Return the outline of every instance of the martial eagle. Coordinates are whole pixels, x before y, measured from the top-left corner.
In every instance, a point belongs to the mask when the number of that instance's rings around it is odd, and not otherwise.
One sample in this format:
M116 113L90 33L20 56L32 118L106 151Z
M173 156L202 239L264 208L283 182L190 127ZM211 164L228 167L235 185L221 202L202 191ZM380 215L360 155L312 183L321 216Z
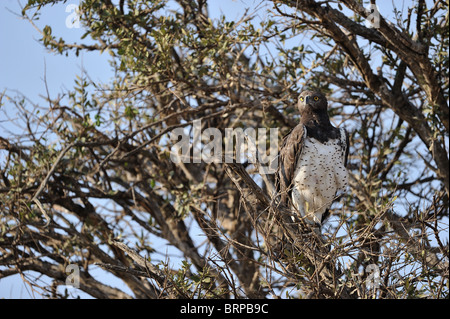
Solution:
M280 152L278 176L278 190L280 194L282 203L289 207L317 229L329 214L329 208L338 194L346 190L348 182L347 169L346 169L349 147L349 139L348 134L344 128L336 128L331 123L327 111L328 103L326 98L321 92L303 91L300 95L298 101L298 108L301 116L299 124L284 138Z

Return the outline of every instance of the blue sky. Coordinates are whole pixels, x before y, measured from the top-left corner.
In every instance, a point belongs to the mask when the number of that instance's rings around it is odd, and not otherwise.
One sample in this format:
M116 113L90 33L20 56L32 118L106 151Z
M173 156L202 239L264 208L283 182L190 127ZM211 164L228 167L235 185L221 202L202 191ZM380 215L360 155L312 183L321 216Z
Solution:
M107 61L109 55L105 52L102 56L96 52L84 52L78 57L71 53L68 57L51 53L38 41L41 37L38 31L27 21L22 19L13 13L20 14L21 10L17 0L2 0L0 7L0 90L6 88L10 91L18 90L33 100L45 91L43 78L45 70L50 93L55 96L65 88L71 88L76 75L81 73L82 64L94 80L95 79L106 81L113 75L112 71ZM66 39L76 41L83 33L82 29L70 28L65 27L65 22L70 13L65 12L66 5L58 5L44 9L41 20L37 21L38 27L42 28L47 24L51 25L55 34ZM22 0L21 3L26 3Z

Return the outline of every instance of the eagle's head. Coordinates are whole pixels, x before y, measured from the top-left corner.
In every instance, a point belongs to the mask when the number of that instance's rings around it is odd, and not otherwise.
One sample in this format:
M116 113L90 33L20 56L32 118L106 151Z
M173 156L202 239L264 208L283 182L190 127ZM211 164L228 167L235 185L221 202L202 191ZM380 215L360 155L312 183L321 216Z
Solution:
M298 107L300 114L304 114L304 113L309 111L314 113L321 112L327 112L327 99L323 94L319 92L315 92L306 90L302 92L299 96L298 101Z

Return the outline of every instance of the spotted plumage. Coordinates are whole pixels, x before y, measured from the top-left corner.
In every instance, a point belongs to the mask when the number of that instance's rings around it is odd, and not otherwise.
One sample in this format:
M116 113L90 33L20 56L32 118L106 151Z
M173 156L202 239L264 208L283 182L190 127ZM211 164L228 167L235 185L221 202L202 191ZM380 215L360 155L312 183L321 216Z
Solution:
M301 116L300 123L284 138L280 153L278 176L278 190L281 196L281 202L290 207L307 221L319 226L328 215L330 206L338 193L345 191L348 181L346 166L348 155L348 135L344 128L339 129L334 127L330 122L327 111L327 98L319 92L305 91L299 95L298 106Z

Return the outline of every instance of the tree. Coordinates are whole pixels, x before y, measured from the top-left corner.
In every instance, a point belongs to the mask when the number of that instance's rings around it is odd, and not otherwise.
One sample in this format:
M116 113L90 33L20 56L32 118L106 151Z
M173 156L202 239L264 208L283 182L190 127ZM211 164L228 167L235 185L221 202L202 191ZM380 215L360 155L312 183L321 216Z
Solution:
M117 75L112 83L102 84L91 81L87 75L79 77L74 88L57 96L47 96L47 104L31 106L25 99L9 97L9 106L19 109L26 131L0 137L1 170L0 193L1 202L0 279L14 274L45 275L51 284L27 279L31 288L49 297L68 297L61 288L68 278L67 265L76 266L79 289L96 298L275 298L448 298L448 198L449 194L448 29L448 2L412 1L404 11L394 7L395 18L388 22L374 5L353 0L331 1L268 1L257 10L247 10L238 21L208 17L208 1L85 1L80 2L80 23L94 44L70 43L58 38L48 26L41 30L43 46L63 55L95 50L109 52ZM319 237L301 220L292 221L289 209L279 204L273 190L274 174L260 174L257 162L193 161L199 151L191 142L188 162L174 162L170 154L178 140L171 139L171 132L181 128L192 135L195 121L201 120L201 129L216 128L224 137L226 128L279 128L279 139L297 124L296 96L303 87L318 88L328 95L333 122L344 125L352 133L349 166L351 188L333 207L332 215ZM31 23L39 17L41 8L62 1L54 0L29 0L22 14ZM92 274L100 268L121 280L132 293L111 286L106 278Z

